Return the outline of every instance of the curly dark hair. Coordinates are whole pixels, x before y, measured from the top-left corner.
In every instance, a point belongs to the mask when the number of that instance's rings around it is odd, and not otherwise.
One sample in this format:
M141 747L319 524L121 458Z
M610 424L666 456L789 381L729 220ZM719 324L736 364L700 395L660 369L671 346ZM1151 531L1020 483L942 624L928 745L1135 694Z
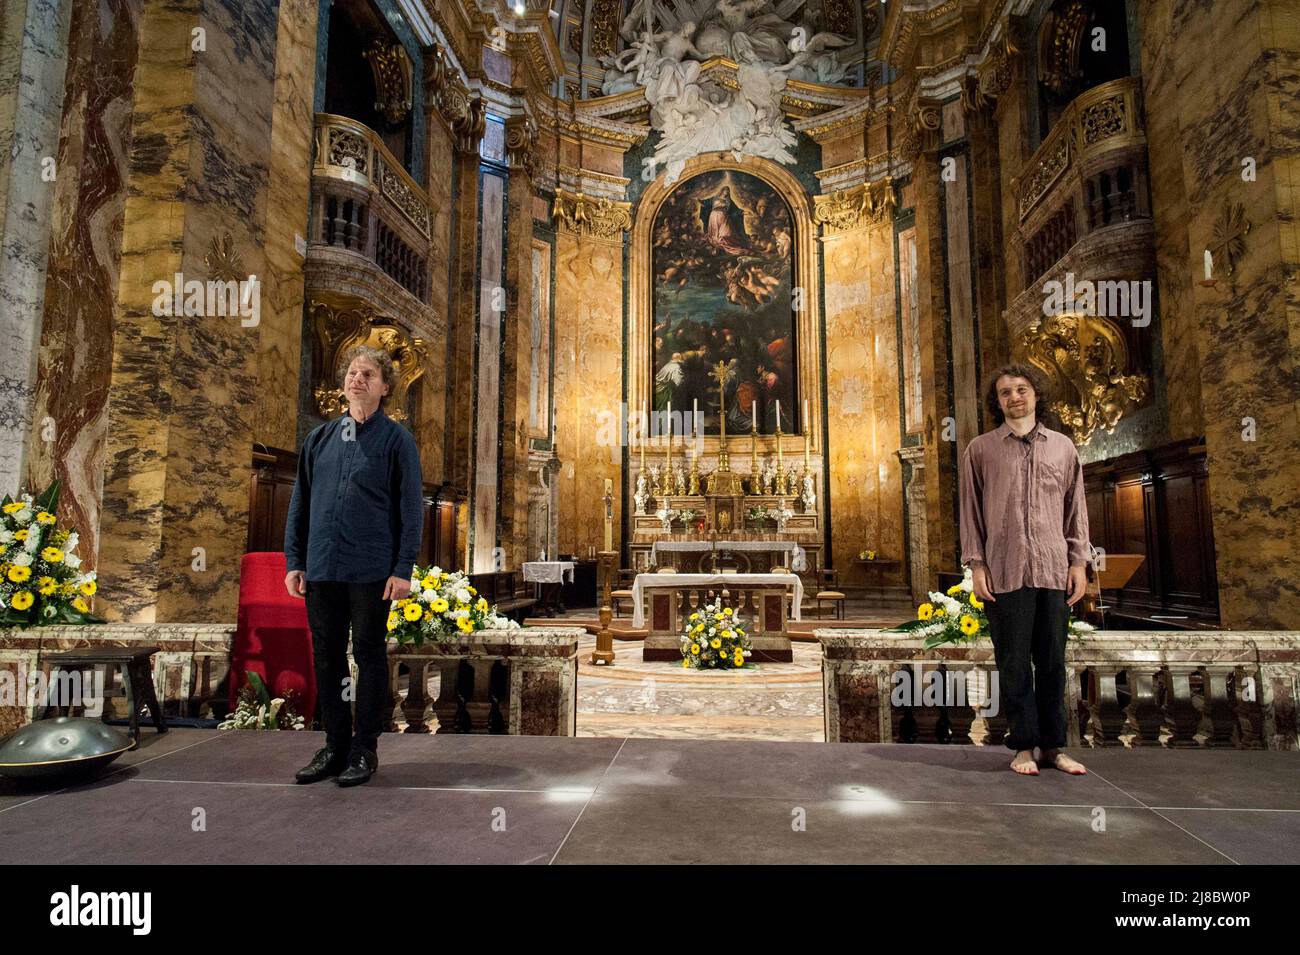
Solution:
M1001 366L994 371L988 380L985 397L986 409L995 426L999 426L1006 420L998 399L997 382L1005 376L1020 377L1026 379L1034 389L1036 399L1035 404L1035 419L1046 427L1059 429L1059 422L1056 415L1048 408L1051 400L1050 390L1046 379L1038 368L1028 363L1013 362Z

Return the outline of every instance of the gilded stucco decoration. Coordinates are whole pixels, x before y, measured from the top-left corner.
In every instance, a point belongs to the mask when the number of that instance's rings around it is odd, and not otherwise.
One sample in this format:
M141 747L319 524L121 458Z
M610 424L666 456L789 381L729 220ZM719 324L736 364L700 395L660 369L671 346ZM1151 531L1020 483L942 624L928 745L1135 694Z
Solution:
M1068 99L1081 78L1079 60L1087 25L1093 15L1088 4L1080 0L1073 1L1052 12L1045 20L1040 35L1040 81L1054 93Z
M814 197L815 206L812 220L823 226L823 234L829 235L864 227L869 224L891 216L895 203L895 198L892 180L888 178L877 182L865 183Z
M527 115L508 118L505 125L508 162L511 168L521 169L530 179L534 176L537 147L540 133L537 124Z
M331 417L338 413L343 403L344 394L339 381L339 362L348 348L361 343L369 337L376 317L370 308L314 299L309 304L309 323L313 333L314 375L313 395L318 413L321 417Z
M558 229L577 235L617 242L623 233L632 227L631 204L559 189L556 194L553 210L553 218Z
M1126 373L1129 366L1129 352L1123 332L1116 323L1104 317L1068 313L1047 316L1029 326L1021 336L1018 348L1023 357L1044 372L1050 381L1053 398L1050 407L1072 432L1077 443L1086 444L1099 427L1110 433L1125 415L1141 406L1150 394L1151 382L1147 375Z
M401 43L390 43L380 38L375 38L363 54L372 69L376 93L375 109L383 115L390 124L396 125L402 122L410 111L412 103L412 64Z

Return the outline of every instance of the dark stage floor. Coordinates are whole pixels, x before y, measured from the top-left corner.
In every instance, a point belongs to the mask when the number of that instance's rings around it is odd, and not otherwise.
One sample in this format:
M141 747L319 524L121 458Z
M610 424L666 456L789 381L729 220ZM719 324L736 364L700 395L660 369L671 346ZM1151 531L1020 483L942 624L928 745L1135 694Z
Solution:
M322 744L320 733L258 733L176 729L160 738L147 730L140 749L123 757L97 782L61 790L41 790L0 779L0 863L794 863L1300 863L1300 754L1223 751L1101 750L1078 753L1093 772L1081 779L1046 770L1039 778L1018 778L1005 769L1010 753L996 748L686 740L391 735L382 739L380 772L369 785L342 791L331 782L295 786L291 775ZM193 831L200 816L207 831Z

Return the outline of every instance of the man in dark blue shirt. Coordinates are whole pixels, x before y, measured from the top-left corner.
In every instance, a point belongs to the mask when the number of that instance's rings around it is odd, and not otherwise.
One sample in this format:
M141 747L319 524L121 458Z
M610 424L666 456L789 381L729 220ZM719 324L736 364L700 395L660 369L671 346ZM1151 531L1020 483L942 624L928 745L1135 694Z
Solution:
M336 776L340 786L367 782L377 768L377 743L390 702L386 642L389 601L408 597L423 530L422 479L418 451L412 434L386 416L381 406L396 379L392 359L379 349L359 345L345 355L344 391L349 404L348 413L313 430L303 442L285 533L286 587L291 595L305 598L313 639L316 679L327 745L295 777L302 784ZM347 658L349 629L359 678L353 694ZM350 700L356 696L356 731L354 737Z

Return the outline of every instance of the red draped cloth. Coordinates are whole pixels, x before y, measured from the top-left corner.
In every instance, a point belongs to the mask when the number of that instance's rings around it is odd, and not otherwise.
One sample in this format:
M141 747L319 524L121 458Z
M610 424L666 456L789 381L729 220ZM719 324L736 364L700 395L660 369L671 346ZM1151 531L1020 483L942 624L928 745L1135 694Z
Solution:
M273 697L293 692L294 712L304 717L310 727L315 709L316 691L312 642L304 600L290 596L284 584L286 562L284 552L254 552L242 557L237 627L232 654L229 702L234 706L238 692L247 681L247 671L255 672L262 678Z

